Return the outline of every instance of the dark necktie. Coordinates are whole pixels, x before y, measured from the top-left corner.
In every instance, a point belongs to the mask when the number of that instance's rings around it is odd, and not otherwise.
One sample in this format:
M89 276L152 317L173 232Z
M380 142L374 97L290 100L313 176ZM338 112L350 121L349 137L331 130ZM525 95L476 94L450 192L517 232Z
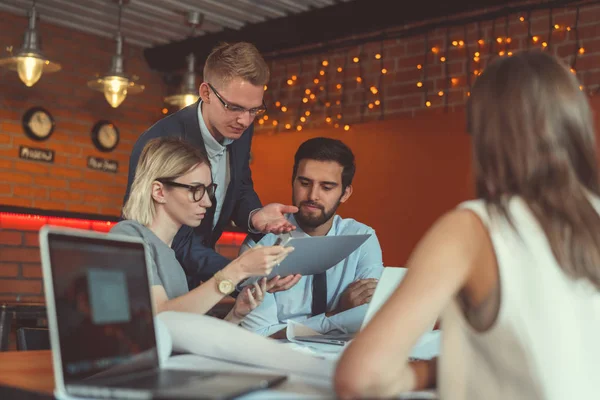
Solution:
M325 313L327 304L327 288L326 273L324 272L319 274L313 275L313 286L312 313L313 316Z

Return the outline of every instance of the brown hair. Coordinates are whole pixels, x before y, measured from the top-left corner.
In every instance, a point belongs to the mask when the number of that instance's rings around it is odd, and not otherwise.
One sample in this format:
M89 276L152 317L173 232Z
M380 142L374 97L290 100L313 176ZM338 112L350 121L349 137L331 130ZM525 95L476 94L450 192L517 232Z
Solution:
M216 86L226 85L233 79L238 77L256 86L262 86L268 83L270 76L269 68L258 50L253 44L245 42L239 42L234 44L224 43L220 44L213 49L207 58L204 68L203 75L203 80Z
M149 140L143 149L137 164L136 171L130 195L123 208L123 216L127 219L134 220L145 226L152 224L155 214L155 207L152 195L152 185L157 179L164 178L175 179L185 174L198 164L206 164L210 169L210 164L205 152L177 137L163 137Z
M581 91L577 80L557 58L540 51L518 53L511 57L501 58L490 64L474 84L467 106L469 132L473 133L474 161L477 195L486 201L491 211L498 212L510 221L507 208L510 196L520 196L527 204L539 222L548 240L554 255L562 269L573 278L588 278L596 287L600 289L600 217L590 202L589 194L599 196L599 188L594 129L590 107L586 97Z

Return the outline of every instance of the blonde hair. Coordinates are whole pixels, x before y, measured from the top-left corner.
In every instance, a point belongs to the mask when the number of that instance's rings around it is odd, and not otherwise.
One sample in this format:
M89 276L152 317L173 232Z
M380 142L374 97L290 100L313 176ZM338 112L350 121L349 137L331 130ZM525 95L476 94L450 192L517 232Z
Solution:
M206 60L203 73L204 82L212 83L215 87L225 85L235 78L240 78L250 83L255 86L262 86L268 83L270 76L270 72L268 66L256 47L253 44L245 42L239 42L234 44L224 43L220 44L213 49Z
M150 140L144 147L138 161L130 195L123 208L123 214L124 218L136 221L145 226L152 224L155 214L155 207L152 195L152 185L158 179L162 178L175 179L185 174L198 164L204 164L210 167L210 163L204 151L188 143L177 137L164 137Z

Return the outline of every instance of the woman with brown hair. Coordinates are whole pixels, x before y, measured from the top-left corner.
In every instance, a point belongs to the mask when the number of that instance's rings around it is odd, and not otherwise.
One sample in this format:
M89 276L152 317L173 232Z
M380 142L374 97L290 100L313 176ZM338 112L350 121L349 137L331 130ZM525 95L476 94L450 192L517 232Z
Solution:
M474 84L467 106L469 130L473 137L473 165L478 199L464 203L438 220L420 242L408 261L408 272L399 287L370 323L345 351L338 365L335 380L336 391L342 398L394 396L401 392L437 386L441 399L540 399L561 400L599 397L595 374L600 358L600 203L595 137L590 106L576 79L559 60L543 52L526 52L492 62ZM442 321L442 347L439 360L407 363L409 352L419 337L439 315Z

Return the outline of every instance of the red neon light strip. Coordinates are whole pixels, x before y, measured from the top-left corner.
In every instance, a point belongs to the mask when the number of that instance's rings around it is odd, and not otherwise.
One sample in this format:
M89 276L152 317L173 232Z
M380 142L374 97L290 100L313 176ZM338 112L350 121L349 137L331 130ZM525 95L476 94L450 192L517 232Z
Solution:
M30 231L38 231L42 226L46 225L61 226L101 232L108 232L117 222L84 219L55 217L31 214L20 214L4 212L0 212L0 229L8 229ZM231 245L240 246L246 237L246 233L236 232L223 232L217 244L222 245Z
M47 225L62 226L80 229L100 231L101 232L107 232L117 223L109 221L100 221L84 219L55 217L30 214L21 214L0 212L0 228L5 229L12 229L32 231L38 231L42 226Z

